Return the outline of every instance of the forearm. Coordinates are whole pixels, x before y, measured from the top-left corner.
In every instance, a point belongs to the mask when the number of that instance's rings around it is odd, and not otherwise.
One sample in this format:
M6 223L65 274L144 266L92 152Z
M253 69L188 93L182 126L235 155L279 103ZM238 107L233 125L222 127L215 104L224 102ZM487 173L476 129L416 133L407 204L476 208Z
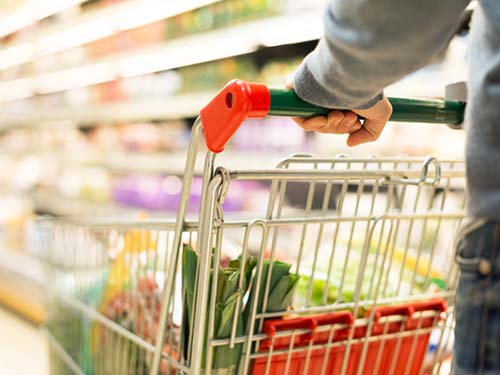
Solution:
M445 46L457 24L460 14L468 3L468 0L334 0L328 7L324 17L325 35L316 48L303 62L296 73L294 83L297 94L303 99L315 104L331 108L367 108L381 99L383 89L404 76L428 64Z

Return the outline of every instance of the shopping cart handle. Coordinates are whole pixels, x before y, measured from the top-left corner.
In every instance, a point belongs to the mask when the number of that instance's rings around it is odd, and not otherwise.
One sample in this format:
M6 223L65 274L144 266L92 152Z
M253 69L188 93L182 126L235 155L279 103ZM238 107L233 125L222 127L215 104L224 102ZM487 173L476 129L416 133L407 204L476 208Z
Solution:
M323 108L306 102L300 99L293 90L269 89L264 84L256 83L250 83L240 80L232 80L214 97L210 103L201 110L201 115L207 146L211 151L217 153L221 152L236 131L246 118L261 118L267 116L310 117L328 114L332 109ZM465 104L459 101L436 100L427 99L389 98L394 110L390 121L421 123L436 123L456 125L463 123Z
M463 122L465 104L457 101L451 101L431 99L419 99L390 97L389 100L393 107L393 111L390 121L408 122L415 123L433 123L459 125ZM311 117L328 114L332 109L323 108L306 102L300 99L293 90L274 89L270 89L270 108L267 115L297 117Z

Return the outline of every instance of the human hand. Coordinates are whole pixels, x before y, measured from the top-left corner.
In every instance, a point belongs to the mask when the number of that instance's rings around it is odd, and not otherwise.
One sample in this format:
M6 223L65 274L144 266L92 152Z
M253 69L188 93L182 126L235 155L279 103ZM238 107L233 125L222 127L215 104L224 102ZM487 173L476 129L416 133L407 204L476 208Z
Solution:
M318 116L311 118L293 118L294 121L306 131L316 131L321 133L340 134L349 134L347 141L348 146L356 146L365 143L377 140L390 117L392 113L392 105L385 96L371 108L366 109L338 110L333 110L326 116ZM293 80L289 79L287 83L287 88L293 89ZM364 120L362 124L358 116L364 117Z

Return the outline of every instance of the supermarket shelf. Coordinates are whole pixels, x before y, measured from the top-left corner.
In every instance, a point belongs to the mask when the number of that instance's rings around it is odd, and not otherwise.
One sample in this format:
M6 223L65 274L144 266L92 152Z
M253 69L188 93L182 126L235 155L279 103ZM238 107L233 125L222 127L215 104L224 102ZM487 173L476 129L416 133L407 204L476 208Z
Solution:
M114 35L120 32L138 27L164 19L216 2L221 0L187 0L175 2L167 2L163 0L130 0L125 2L86 12L77 18L70 21L41 28L31 40L11 43L0 51L0 69L6 69L36 60L42 56L64 51L88 43ZM0 37L16 31L32 23L36 20L52 15L72 5L77 5L87 0L53 0L42 4L35 1L27 7L23 7L2 20L0 27Z
M30 97L36 94L51 93L113 81L117 79L142 75L256 52L262 48L305 42L317 39L322 35L323 27L317 11L311 11L300 14L279 16L259 20L187 37L177 39L151 47L136 51L127 52L68 69L6 81L0 84L0 97L4 102Z
M23 252L2 248L0 248L0 303L19 314L30 321L36 324L40 324L45 321L46 311L44 306L45 296L45 282L44 269L40 260Z
M104 156L66 155L64 157L52 155L50 157L55 158L67 165L99 166L115 172L158 173L180 175L184 174L185 153L180 152L171 154L113 154ZM56 193L50 189L36 189L31 195L36 211L51 214L56 216L75 217L127 217L131 218L143 215L148 210L121 206L110 203L99 203L79 198L69 198ZM286 153L279 154L234 152L229 151L220 155L217 159L217 165L223 165L231 169L252 168L256 169L269 168L275 165L286 156ZM204 159L200 153L195 170L196 174L202 175ZM174 217L176 213L156 211L148 214L155 217Z
M53 109L48 109L41 105L32 110L24 112L14 112L6 106L0 110L0 130L23 126L25 127L53 125L54 122L68 121L68 124L102 124L123 121L160 120L170 120L182 118L196 117L202 107L206 105L213 97L214 93L203 93L201 94L185 94L172 97L167 97L163 99L136 101L127 101L75 108L67 107L61 107Z
M83 154L29 154L32 155L37 155L48 163L59 163L70 166L89 166L101 167L113 172L123 173L132 172L183 175L185 166L186 152L157 153L139 153ZM258 152L230 151L228 150L217 156L216 165L220 165L232 169L262 169L271 168L275 166L283 159L289 156L290 152ZM204 164L204 152L200 151L195 166L195 174L202 175ZM102 210L96 207L98 213ZM105 213L110 213L104 208ZM78 211L77 207L74 211Z
M144 212L143 210L121 207L105 203L98 203L78 198L69 198L55 193L47 189L39 189L32 193L32 197L36 211L39 212L49 213L55 216L76 217L120 217L127 216L131 217L138 216Z
M7 15L2 17L2 21L0 24L0 38L1 38L20 30L32 24L37 21L58 13L72 6L78 5L87 1L88 0L52 0L48 2L31 1L19 7Z
M99 158L94 165L99 165L113 171L120 172L132 171L150 173L168 173L182 175L184 172L186 152L178 152L169 154L147 154L109 155ZM216 164L224 166L231 169L254 169L271 168L288 155L287 153L274 153L244 152L228 151L217 155ZM204 161L204 157L200 153L195 166L195 173L201 175L203 171Z

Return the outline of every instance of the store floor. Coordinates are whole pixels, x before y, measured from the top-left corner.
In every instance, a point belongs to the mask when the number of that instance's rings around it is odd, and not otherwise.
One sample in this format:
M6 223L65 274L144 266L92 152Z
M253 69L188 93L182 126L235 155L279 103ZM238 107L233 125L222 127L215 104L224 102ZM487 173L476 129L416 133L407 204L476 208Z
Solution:
M13 313L0 306L0 374L5 375L48 375L48 345L43 330L18 317Z

